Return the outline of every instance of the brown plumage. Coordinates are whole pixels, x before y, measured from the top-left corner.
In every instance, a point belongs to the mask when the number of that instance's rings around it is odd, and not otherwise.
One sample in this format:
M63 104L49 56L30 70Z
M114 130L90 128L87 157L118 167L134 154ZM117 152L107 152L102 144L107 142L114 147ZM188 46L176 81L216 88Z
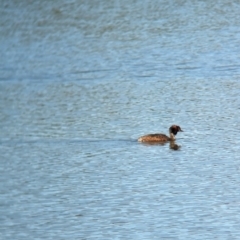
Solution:
M173 141L175 140L175 136L179 131L182 132L184 131L179 127L181 126L176 125L172 125L169 129L169 131L170 137L164 134L160 134L156 133L157 134L151 134L145 135L139 138L138 139L139 142L162 142Z

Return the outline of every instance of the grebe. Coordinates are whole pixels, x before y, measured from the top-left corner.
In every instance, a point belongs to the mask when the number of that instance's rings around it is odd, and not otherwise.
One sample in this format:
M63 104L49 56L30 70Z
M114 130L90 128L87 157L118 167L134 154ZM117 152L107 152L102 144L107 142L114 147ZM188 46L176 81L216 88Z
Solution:
M175 140L175 136L179 131L182 132L184 131L179 127L181 126L176 125L172 125L169 129L169 131L170 137L169 137L164 134L160 134L156 133L157 134L151 134L145 135L139 138L138 139L139 142L159 142L163 143L169 141L173 141Z

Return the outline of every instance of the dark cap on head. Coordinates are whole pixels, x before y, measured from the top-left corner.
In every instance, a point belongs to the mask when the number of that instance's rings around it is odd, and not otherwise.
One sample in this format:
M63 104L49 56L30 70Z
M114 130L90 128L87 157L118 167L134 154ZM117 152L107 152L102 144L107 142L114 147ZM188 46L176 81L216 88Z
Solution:
M172 125L169 129L169 132L175 134L173 135L178 135L176 134L180 131L181 132L183 132L183 131L180 126L176 125Z

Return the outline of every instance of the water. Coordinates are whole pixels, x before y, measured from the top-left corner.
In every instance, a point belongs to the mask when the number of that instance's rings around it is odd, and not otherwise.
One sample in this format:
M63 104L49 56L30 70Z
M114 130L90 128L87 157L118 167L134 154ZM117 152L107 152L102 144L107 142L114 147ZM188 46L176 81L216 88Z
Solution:
M0 224L0 239L201 239L239 239L240 207L240 190L239 125L240 99L239 95L240 81L240 25L240 4L236 1L218 1L213 3L205 1L118 1L36 1L32 2L12 0L3 2L0 12L0 121L1 125L0 140ZM170 145L146 145L138 143L136 139L143 134L158 132L167 133L170 124L179 124L185 132L177 134L176 144L182 147L174 150Z

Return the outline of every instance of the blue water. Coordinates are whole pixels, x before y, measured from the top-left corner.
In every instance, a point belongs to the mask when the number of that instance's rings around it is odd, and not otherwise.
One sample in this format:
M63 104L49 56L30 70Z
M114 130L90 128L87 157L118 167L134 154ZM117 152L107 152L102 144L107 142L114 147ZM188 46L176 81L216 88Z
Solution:
M240 101L239 93L240 85L240 4L236 1L132 1L62 1L25 1L12 0L3 2L0 11L0 172L0 239L206 239L240 239L240 159L239 155L240 143L239 131ZM175 148L170 145L146 145L137 142L137 138L143 134L161 132L166 134L171 124L179 124L185 132L178 133Z

